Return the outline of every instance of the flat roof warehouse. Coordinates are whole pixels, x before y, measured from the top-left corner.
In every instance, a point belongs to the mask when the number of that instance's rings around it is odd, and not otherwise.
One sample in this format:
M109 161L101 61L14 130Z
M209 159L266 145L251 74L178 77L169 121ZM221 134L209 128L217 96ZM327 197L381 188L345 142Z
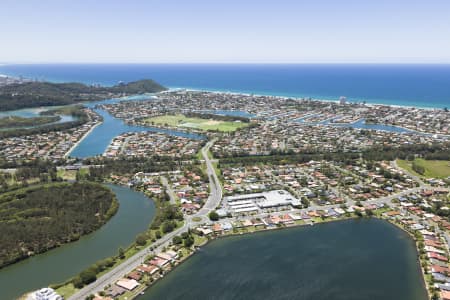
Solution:
M257 193L242 195L230 196L225 198L230 209L231 209L236 213L240 213L254 211L267 208L292 205L293 206L298 206L302 203L296 198L292 196L288 191L280 190L268 191L270 192Z

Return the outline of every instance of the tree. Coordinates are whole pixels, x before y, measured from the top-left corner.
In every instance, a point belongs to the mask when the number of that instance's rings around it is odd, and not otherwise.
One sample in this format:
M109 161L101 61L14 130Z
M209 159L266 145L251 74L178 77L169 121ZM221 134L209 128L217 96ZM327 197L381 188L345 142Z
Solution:
M182 238L179 236L174 236L172 240L173 244L178 245L182 243Z
M47 183L48 181L48 175L45 173L41 173L43 174L40 174L39 178L41 183Z
M425 172L425 168L417 163L418 162L414 161L412 163L412 169L417 173L421 175L423 175Z
M189 248L194 244L194 238L191 236L190 236L185 239L184 240L184 247Z
M83 283L80 277L81 276L77 276L72 280L72 284L73 284L75 288L81 288L83 287Z
M97 279L96 274L96 273L92 268L85 270L81 272L79 276L83 285L86 285L90 283L95 281Z
M366 211L366 215L369 217L371 217L375 214L374 213L371 209L367 209Z
M146 234L142 233L138 235L137 234L136 240L136 244L139 246L143 246L145 245L147 241L147 237Z
M125 258L125 252L123 248L121 247L119 247L118 252L118 257L121 259Z
M164 221L161 227L161 229L163 233L167 233L173 231L175 227L175 225L173 221Z
M211 221L215 221L219 220L219 216L217 212L216 211L212 211L209 213L209 217Z

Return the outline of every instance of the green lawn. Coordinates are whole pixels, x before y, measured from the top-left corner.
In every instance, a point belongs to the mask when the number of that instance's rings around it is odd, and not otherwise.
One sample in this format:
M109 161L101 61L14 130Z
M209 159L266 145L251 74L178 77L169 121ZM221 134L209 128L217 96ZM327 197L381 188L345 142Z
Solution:
M62 296L66 299L68 298L76 292L79 290L72 286L74 285L70 283L66 285L64 285L61 287L56 289L56 292Z
M450 176L450 161L430 160L419 159L415 159L415 162L419 165L424 167L425 171L424 175L417 174L412 168L412 162L404 160L397 160L398 166L418 176L424 176L428 178L446 178Z
M62 178L65 180L75 180L76 178L76 173L79 171L75 170L71 170L59 169L57 171L57 176ZM83 168L79 170L82 175L86 175L89 173L89 169L85 168Z
M164 125L172 127L181 127L197 129L206 131L209 130L216 130L224 132L231 132L249 125L247 123L239 122L225 121L209 119L196 118L192 118L179 114L176 115L166 115L154 117L149 118L145 119L145 123L149 124Z

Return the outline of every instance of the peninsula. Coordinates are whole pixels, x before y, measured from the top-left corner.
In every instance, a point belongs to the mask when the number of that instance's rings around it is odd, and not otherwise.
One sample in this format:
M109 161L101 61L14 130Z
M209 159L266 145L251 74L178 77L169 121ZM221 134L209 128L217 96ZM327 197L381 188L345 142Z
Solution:
M11 110L32 107L64 105L124 96L133 94L152 93L164 91L166 88L150 79L146 79L127 83L122 83L109 87L97 85L87 85L80 83L58 83L34 81L21 83L13 83L0 86L0 111Z

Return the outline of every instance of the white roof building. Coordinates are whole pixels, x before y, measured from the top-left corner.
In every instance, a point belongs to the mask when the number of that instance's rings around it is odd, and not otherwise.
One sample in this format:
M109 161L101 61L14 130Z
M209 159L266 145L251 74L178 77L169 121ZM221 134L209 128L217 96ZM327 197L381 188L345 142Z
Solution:
M58 294L51 288L43 288L33 293L31 297L32 300L63 300L63 297Z
M237 212L252 211L259 209L281 206L286 206L290 205L295 206L301 205L301 201L300 201L288 192L284 190L274 190L269 192L255 193L242 195L230 196L225 198L229 207Z

